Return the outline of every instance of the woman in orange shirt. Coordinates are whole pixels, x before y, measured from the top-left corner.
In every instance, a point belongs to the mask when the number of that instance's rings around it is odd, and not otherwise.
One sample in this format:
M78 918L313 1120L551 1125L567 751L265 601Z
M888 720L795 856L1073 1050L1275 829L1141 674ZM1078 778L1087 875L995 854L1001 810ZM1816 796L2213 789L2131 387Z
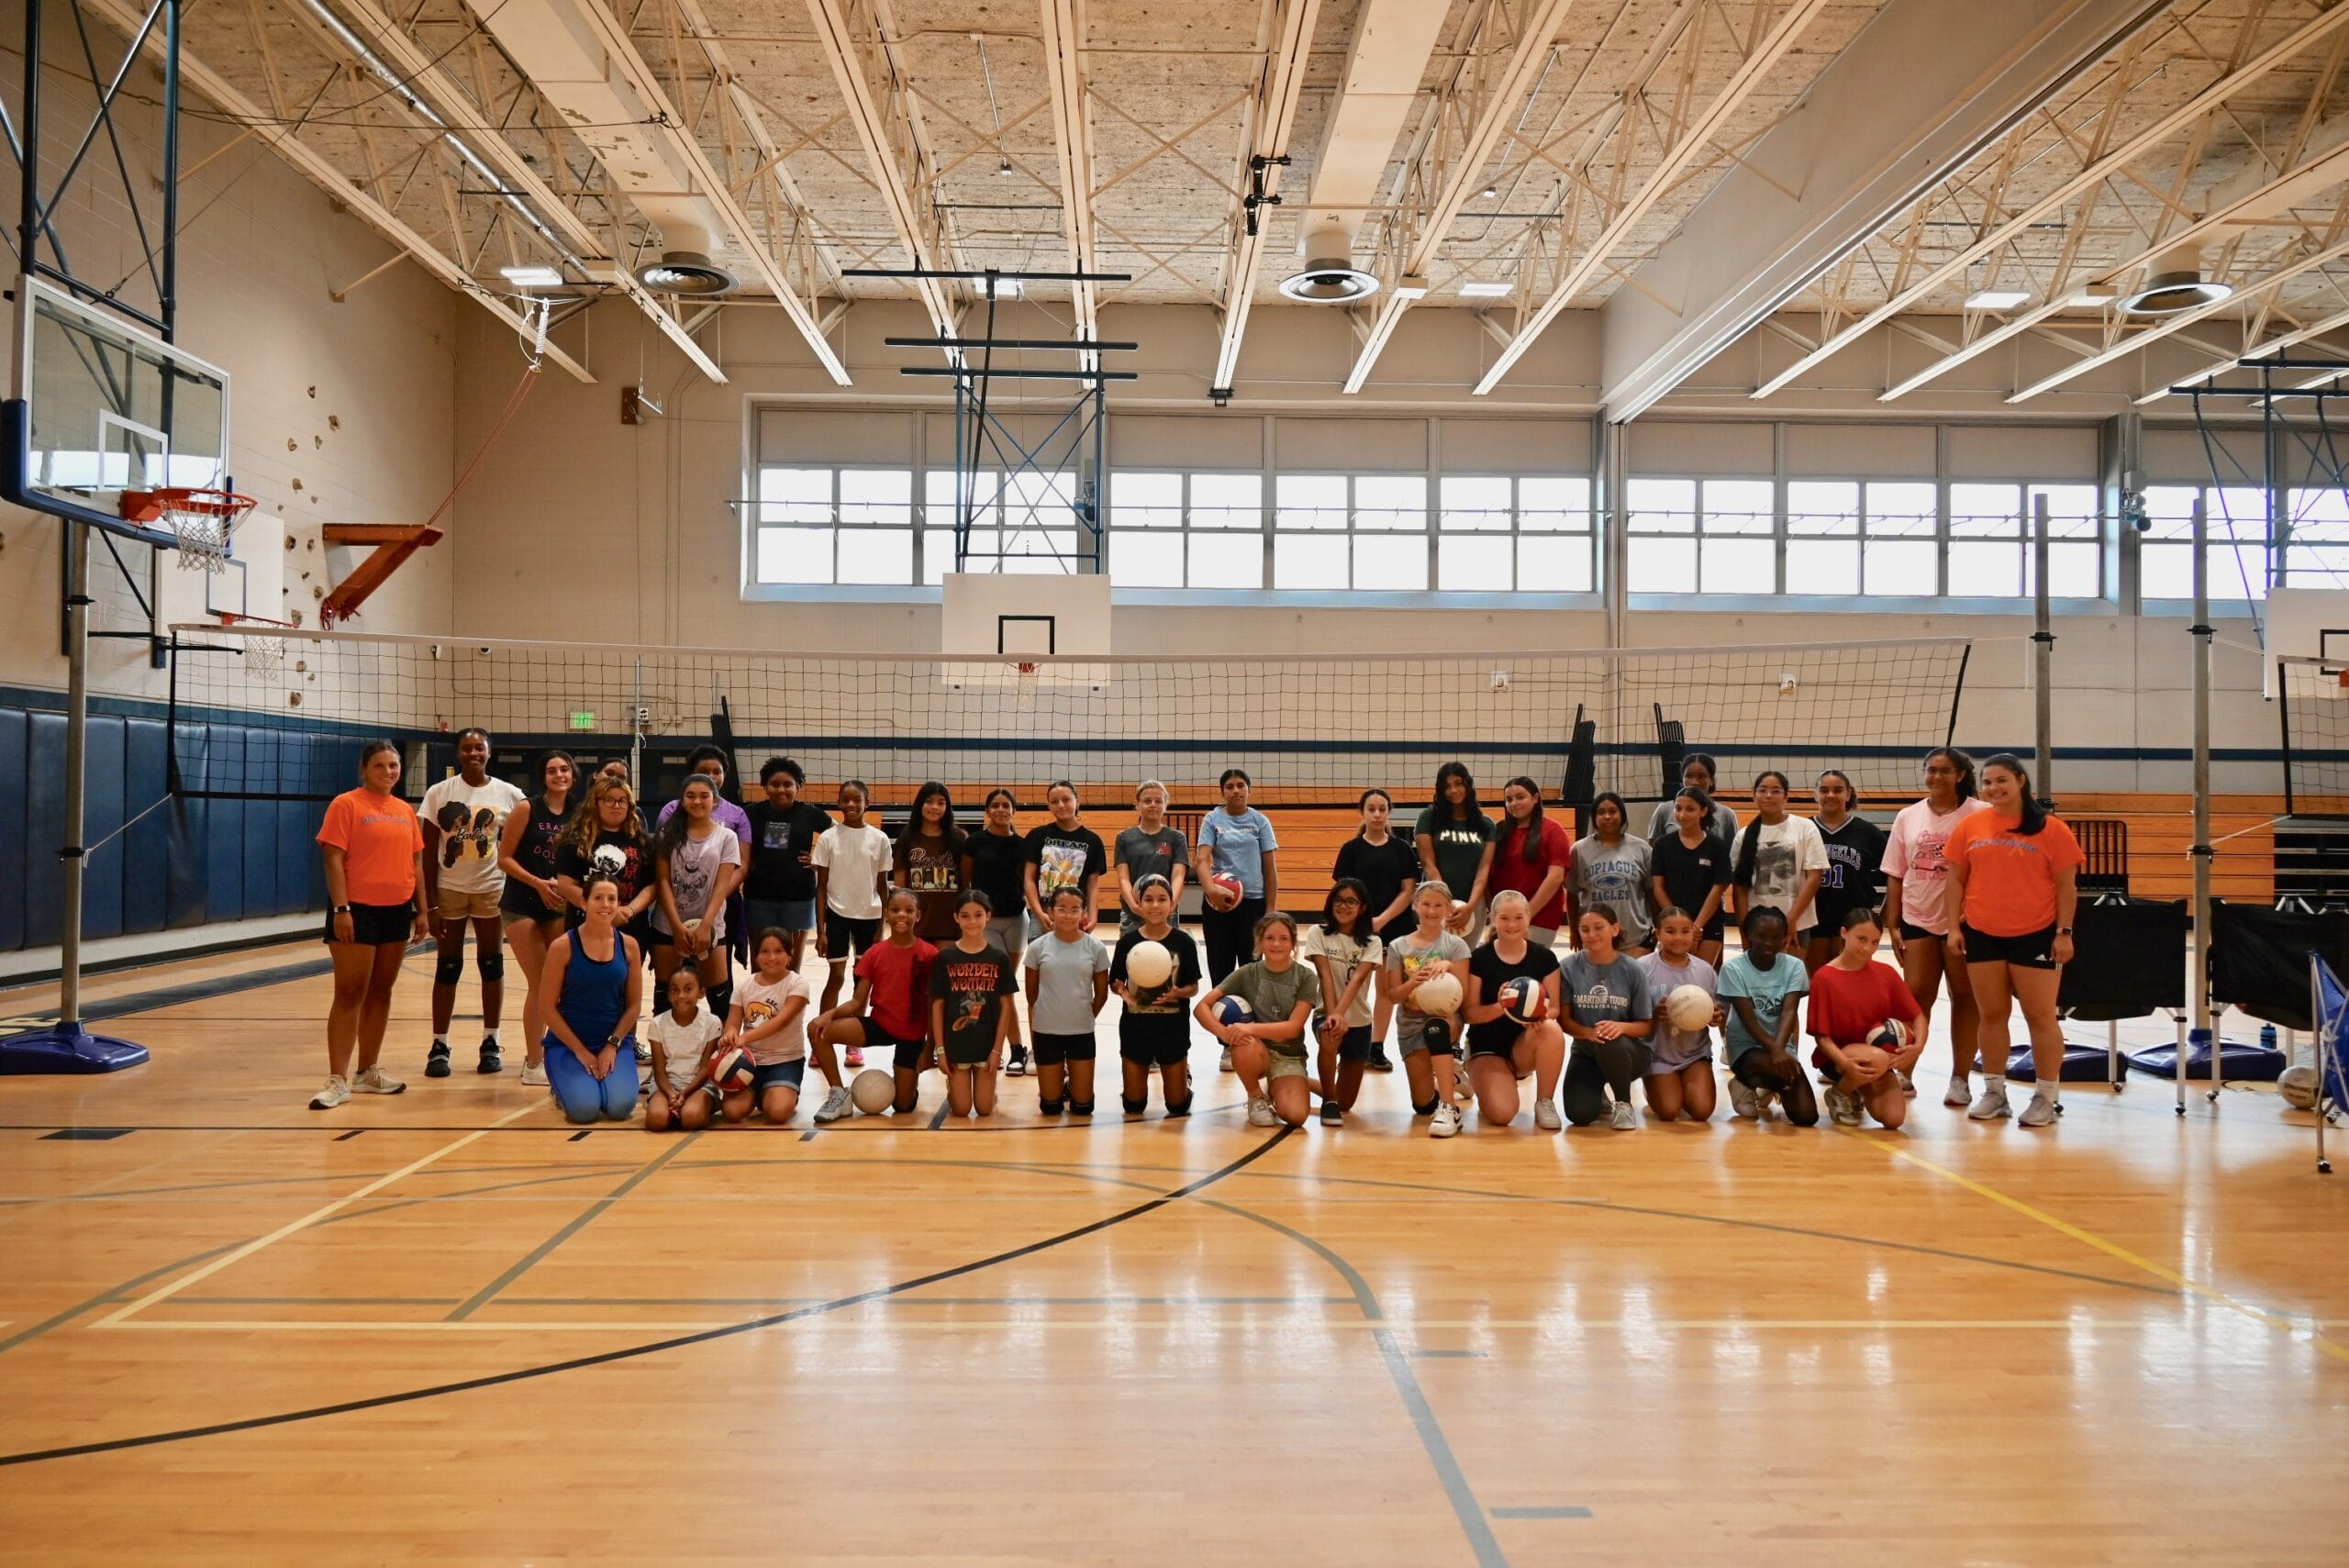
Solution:
M1949 955L1965 960L1979 1008L1978 1042L1987 1084L1968 1113L1973 1119L1991 1120L2009 1116L2005 1076L2009 1053L2010 999L2021 1002L2032 1044L2037 1091L2020 1120L2024 1127L2050 1127L2060 1113L2059 1091L2065 1044L2056 1011L2061 966L2072 958L2077 871L2084 856L2071 830L2033 796L2028 774L2016 756L2001 753L1984 761L1979 773L1982 796L1989 808L1962 819L1944 843L1947 906L1959 914L1945 942Z
M332 960L334 988L328 1024L329 1078L310 1103L313 1109L331 1109L356 1093L398 1095L407 1085L383 1074L378 1065L393 989L408 945L431 936L430 923L418 895L422 885L424 841L415 809L395 793L403 771L399 749L387 740L366 742L361 756L361 786L332 800L318 833L330 906L324 936ZM351 1072L355 1050L358 1073Z

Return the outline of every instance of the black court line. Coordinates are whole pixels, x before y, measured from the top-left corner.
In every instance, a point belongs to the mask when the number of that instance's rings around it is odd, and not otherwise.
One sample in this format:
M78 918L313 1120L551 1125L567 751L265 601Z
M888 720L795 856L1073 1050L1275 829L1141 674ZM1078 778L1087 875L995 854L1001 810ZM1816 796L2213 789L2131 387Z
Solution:
M1196 1194L1253 1163L1280 1144L1295 1129L1284 1127L1252 1150L1184 1185L1114 1214L1038 1241L818 1305L625 1348L423 1387L270 1415L50 1449L0 1454L0 1467L130 1450L405 1405L450 1395L507 1385L636 1359L728 1339L898 1296L1055 1248L1146 1216Z
M61 1129L44 1135L42 1140L105 1141L129 1135L133 1129L128 1128L76 1127Z
M354 1139L370 1129L359 1129L343 1133L335 1138L334 1141L347 1141Z
M659 1152L547 1239L447 1314L449 1322L466 1319L621 1199L688 1149L700 1136L700 1132L692 1132Z

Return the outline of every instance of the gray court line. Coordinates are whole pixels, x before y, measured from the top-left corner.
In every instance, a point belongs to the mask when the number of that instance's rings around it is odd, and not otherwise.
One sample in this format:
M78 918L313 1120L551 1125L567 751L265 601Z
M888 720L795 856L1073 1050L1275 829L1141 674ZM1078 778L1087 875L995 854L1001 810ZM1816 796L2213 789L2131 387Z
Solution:
M663 1151L573 1219L449 1314L446 1321L464 1320L628 1194L687 1149L702 1135L693 1130Z
M1578 1519L1592 1518L1591 1510L1586 1507L1572 1506L1521 1506L1495 1507L1489 1511L1494 1518L1508 1520Z
M1410 1352L1413 1359L1441 1360L1447 1359L1486 1359L1488 1353L1482 1351L1461 1349L1419 1349Z
M370 1178L387 1174L388 1171L371 1171L352 1173L332 1173L182 1184L159 1186L77 1193L46 1198L0 1199L0 1218L9 1207L42 1204L100 1203L180 1194L290 1184L344 1184L354 1175ZM576 1164L562 1162L536 1162L476 1166L444 1166L435 1168L440 1175L503 1174L524 1171L559 1170L566 1173L564 1179L630 1170L633 1166L618 1162L593 1164Z

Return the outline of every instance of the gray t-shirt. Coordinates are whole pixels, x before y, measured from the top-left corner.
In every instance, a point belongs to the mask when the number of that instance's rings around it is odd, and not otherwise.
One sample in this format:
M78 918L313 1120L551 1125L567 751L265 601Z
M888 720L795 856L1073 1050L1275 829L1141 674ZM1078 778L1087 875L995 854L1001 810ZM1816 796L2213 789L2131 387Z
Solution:
M1148 833L1136 825L1119 831L1114 842L1112 864L1130 867L1130 881L1137 886L1147 875L1157 874L1171 879L1174 866L1186 863L1190 849L1183 834L1170 827ZM1129 908L1121 913L1121 926L1139 926L1141 917Z
M1074 941L1063 941L1056 933L1049 932L1027 944L1021 962L1023 968L1039 973L1036 999L1030 1009L1030 1027L1037 1033L1059 1035L1091 1035L1097 1019L1094 1010L1095 975L1108 973L1111 955L1098 941L1082 932Z
M1235 971L1215 989L1226 995L1238 996L1251 1006L1257 1021L1269 1024L1287 1022L1299 1002L1319 1005L1320 995L1318 975L1305 962L1293 962L1288 969L1275 973L1259 960ZM1268 1051L1288 1056L1302 1056L1308 1054L1308 1038L1301 1035L1298 1039L1265 1040Z
M1634 1022L1650 1018L1653 1014L1650 988L1637 961L1618 954L1605 965L1595 963L1586 952L1576 951L1565 957L1562 963L1562 999L1577 1022L1588 1028L1606 1021Z
M711 906L711 897L720 867L743 863L739 839L730 828L718 824L700 840L686 835L670 857L671 891L681 920L703 919L711 929L713 943L724 940L724 905ZM652 909L654 926L664 934L674 936L657 901Z
M1431 965L1468 960L1472 952L1464 939L1447 929L1431 943L1423 943L1415 931L1386 944L1385 965L1398 982L1408 981ZM1406 1004L1398 1004L1397 1012L1405 1026L1423 1026L1430 1016Z
M1653 850L1649 842L1627 835L1612 846L1603 845L1594 834L1574 844L1570 878L1581 909L1596 903L1606 903L1612 908L1620 925L1620 947L1646 947L1653 932L1649 910Z

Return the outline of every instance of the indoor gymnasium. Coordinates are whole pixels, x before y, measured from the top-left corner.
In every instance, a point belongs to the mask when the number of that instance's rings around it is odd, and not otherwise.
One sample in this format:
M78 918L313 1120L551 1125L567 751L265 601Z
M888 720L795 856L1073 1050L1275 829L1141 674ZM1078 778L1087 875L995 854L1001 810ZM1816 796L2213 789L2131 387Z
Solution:
M2349 1197L2332 1171L2349 1084L2349 5L2316 0L0 0L9 318L0 461L0 1564L533 1563L2336 1565L2349 1561Z

